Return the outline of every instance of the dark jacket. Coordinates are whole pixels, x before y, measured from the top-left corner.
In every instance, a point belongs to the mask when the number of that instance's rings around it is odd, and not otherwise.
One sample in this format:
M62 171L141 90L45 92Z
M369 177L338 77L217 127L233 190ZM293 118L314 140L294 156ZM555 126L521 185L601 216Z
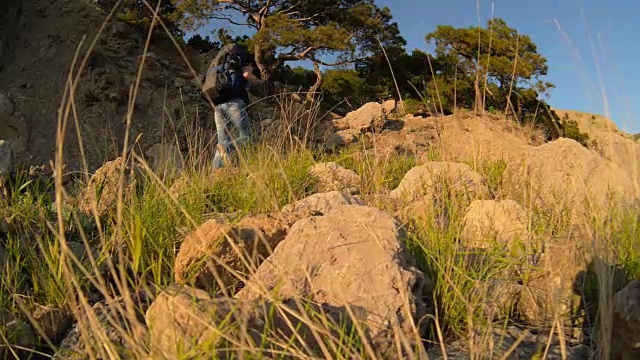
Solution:
M244 101L246 107L249 105L248 89L250 88L250 83L247 79L243 77L241 72L240 76L242 79L242 87L240 91L234 92L227 92L220 94L219 98L215 102L214 100L214 105L218 105L229 101L235 99L240 99ZM222 69L222 66L218 66L210 69L209 71ZM208 100L203 96L206 102Z

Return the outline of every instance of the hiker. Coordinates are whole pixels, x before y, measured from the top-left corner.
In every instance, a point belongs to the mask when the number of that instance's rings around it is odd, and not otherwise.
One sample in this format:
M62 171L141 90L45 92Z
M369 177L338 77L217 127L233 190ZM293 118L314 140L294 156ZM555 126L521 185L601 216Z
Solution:
M218 143L213 162L214 169L221 168L229 155L236 151L236 147L249 140L251 136L251 130L246 107L249 103L248 92L250 86L259 83L259 79L253 74L253 67L247 59L244 49L238 45L230 44L222 48L214 59L205 76L203 97L207 100L211 100L215 108L214 113L215 122L218 139ZM229 123L238 130L239 136L233 139L230 133Z

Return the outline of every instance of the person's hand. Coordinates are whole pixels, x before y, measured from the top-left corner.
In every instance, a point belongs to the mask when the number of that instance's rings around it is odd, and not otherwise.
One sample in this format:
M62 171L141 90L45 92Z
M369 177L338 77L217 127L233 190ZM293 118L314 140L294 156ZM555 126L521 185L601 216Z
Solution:
M250 65L246 65L248 66L244 66L243 71L243 75L246 79L250 79L249 78L253 72L253 67Z

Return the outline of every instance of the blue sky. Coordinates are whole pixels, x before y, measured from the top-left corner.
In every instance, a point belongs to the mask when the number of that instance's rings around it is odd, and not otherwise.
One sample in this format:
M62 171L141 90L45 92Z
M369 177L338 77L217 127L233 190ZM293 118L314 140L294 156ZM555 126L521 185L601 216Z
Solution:
M503 18L509 26L516 28L519 32L530 36L538 46L538 51L548 59L549 71L546 79L557 86L551 92L550 104L555 107L596 113L609 116L625 131L636 133L640 132L640 75L636 74L638 50L640 31L640 1L634 0L480 0L480 20L483 27L492 15L492 5L494 16ZM407 48L429 50L424 40L424 36L435 29L437 24L446 24L458 27L474 26L478 24L478 10L476 0L450 0L438 1L416 0L377 0L379 6L388 6L408 43Z
M476 0L376 0L377 5L389 7L407 43L407 50L418 49L431 51L424 39L426 34L434 30L439 23L459 27L476 26L479 20L483 27L492 15L503 18L509 26L516 28L519 32L530 36L538 46L538 51L548 59L549 73L546 79L557 86L551 93L550 104L555 107L596 113L611 117L622 130L633 133L640 133L640 75L635 73L640 31L640 0L480 0L479 19ZM210 29L221 24L217 23L199 31L206 35Z

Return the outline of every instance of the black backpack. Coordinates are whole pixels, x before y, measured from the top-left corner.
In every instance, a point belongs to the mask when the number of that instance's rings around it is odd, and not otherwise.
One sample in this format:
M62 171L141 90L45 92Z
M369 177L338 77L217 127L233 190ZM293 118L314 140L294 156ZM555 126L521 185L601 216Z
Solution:
M203 87L203 96L206 100L210 99L216 105L227 101L234 98L244 98L245 88L245 80L243 76L242 68L245 58L244 51L238 45L230 44L222 48L217 54L205 75Z

